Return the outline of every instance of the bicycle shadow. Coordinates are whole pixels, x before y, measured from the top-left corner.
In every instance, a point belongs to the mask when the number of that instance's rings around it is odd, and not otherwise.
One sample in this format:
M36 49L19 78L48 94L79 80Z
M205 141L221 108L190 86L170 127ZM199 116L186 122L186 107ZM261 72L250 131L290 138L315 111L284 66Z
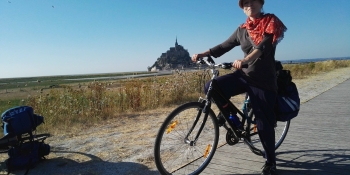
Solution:
M350 171L350 149L321 149L317 150L305 150L293 151L277 152L277 162L278 174L282 175L285 174L313 174L317 175L322 174L348 174ZM284 156L283 155L289 158L278 158Z
M83 175L96 175L94 174L103 175L119 174L132 175L137 175L141 174L146 175L159 175L159 172L155 170L151 170L145 165L133 162L112 162L104 161L98 157L94 155L80 152L68 151L51 151L51 153L62 154L73 154L76 156L80 156L85 159L89 157L89 161L79 162L68 158L62 157L52 158L44 160L38 163L37 166L29 170L28 174L56 175L74 175L78 174ZM5 162L0 162L0 174L7 174ZM25 174L26 170L17 170L10 173L10 175Z
M317 175L340 174L347 175L350 171L350 149L320 149L316 150L308 150L288 151L276 152L277 156L277 174L280 175ZM261 173L255 170L248 173L240 173L242 172L234 173L224 173L224 175L256 175Z

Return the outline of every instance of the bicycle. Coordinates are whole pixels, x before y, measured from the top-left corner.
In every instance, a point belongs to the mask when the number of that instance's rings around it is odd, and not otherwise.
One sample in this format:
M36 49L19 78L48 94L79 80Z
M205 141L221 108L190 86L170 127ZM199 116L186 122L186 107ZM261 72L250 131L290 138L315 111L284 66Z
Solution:
M51 136L49 133L40 134L36 134L32 136L26 133L26 134L17 135L9 134L6 135L1 138L0 139L0 153L4 153L8 152L9 148L11 147L20 145L26 142L33 141L43 141L47 138Z
M218 116L221 115L225 120L223 126L226 130L226 143L229 145L235 145L242 140L255 155L263 156L264 154L257 132L254 114L248 94L247 94L241 111L229 100L225 99L219 89L215 78L219 76L219 70L215 68L232 69L232 63L226 63L216 64L210 56L199 60L197 64L207 64L212 74L210 86L205 98L200 97L197 102L189 102L179 106L169 114L161 126L156 137L154 151L155 161L157 168L161 174L199 174L205 169L213 157L217 148L219 139L219 130L218 119L211 106L213 102L219 110ZM275 129L275 135L276 137L275 150L281 145L287 134L290 125L290 121L285 122L276 122ZM222 112L223 108L215 103L219 98L226 101L229 105L230 110L240 116L241 126L237 127L229 121L229 117Z

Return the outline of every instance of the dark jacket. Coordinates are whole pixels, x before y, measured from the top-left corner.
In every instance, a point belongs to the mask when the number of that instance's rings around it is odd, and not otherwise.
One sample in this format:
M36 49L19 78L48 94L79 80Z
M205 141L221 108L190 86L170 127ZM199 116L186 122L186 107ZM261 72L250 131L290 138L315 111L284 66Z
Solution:
M246 29L244 28L238 27L236 31L224 42L210 49L211 55L216 58L221 56L236 46L240 45L245 57L255 49L258 49L262 51L262 55L258 58L248 63L248 67L240 70L248 82L253 85L260 88L267 90L273 91L277 91L277 86L275 68L275 53L276 45L272 45L273 35L265 34L262 42L257 46L252 42Z

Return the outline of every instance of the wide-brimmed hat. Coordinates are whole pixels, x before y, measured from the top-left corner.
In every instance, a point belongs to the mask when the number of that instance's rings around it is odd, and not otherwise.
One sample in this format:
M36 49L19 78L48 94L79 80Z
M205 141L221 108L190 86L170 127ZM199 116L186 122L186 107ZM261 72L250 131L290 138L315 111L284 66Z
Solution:
M239 0L239 7L243 9L243 0ZM263 6L264 4L264 0L260 0L262 4Z

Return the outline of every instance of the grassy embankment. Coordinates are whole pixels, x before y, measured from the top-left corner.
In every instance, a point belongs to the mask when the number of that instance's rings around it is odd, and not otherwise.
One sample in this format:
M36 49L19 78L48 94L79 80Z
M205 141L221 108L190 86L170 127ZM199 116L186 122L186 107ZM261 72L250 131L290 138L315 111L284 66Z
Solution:
M195 72L178 73L167 76L156 76L145 78L130 79L110 81L100 81L84 82L72 84L67 84L57 81L53 78L36 82L36 86L26 87L22 83L17 85L14 83L12 88L0 89L0 112L17 105L25 105L32 106L36 113L45 117L45 124L37 128L41 132L48 132L53 134L58 132L67 131L75 131L99 123L100 120L104 120L122 116L126 113L137 112L164 107L198 99L202 92L203 85L210 77L203 78L203 75L208 75L208 72L199 71ZM322 72L327 72L336 69L350 66L350 60L343 60L339 61L330 61L301 64L284 64L284 69L290 70L294 79L304 78L308 76ZM221 71L222 75L231 71ZM28 96L18 95L22 93ZM56 86L52 87L53 82Z

